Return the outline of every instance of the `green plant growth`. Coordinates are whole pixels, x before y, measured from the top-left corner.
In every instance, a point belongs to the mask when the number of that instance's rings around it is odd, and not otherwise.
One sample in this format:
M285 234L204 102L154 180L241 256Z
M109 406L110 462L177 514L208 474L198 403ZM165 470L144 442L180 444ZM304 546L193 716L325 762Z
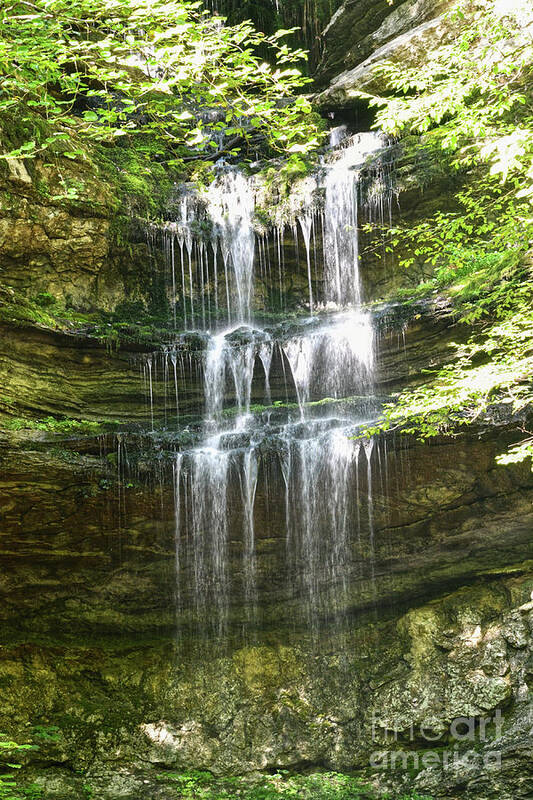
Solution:
M418 134L421 148L442 161L449 173L460 175L462 187L456 195L456 211L440 212L414 226L393 228L389 247L403 246L403 265L424 264L434 277L425 281L423 291L443 291L452 299L459 319L474 326L474 334L468 344L455 345L448 364L428 376L427 383L401 395L396 402L387 406L378 430L396 428L425 438L478 420L492 403L503 403L525 418L532 404L533 275L529 250L533 233L531 202L533 195L533 104L530 90L533 59L533 42L530 32L533 16L529 3L502 4L493 0L479 0L475 3L461 2L449 12L450 23L460 31L454 39L431 50L423 65L411 68L390 63L378 67L392 92L386 97L365 96L377 109L376 125L402 140ZM499 461L504 462L533 455L533 436L526 425L518 425L525 438Z
M22 800L26 796L24 790L20 789L15 778L16 770L20 769L20 764L9 761L5 764L9 772L0 774L0 800ZM5 734L0 734L0 753L4 759L6 757L10 759L12 754L16 754L37 748L33 745L26 744L22 745L10 740ZM38 796L33 793L33 797Z
M335 772L324 772L305 775L292 775L286 771L281 771L275 774L257 779L234 777L217 778L205 771L192 771L183 773L168 772L158 775L159 780L176 785L176 797L182 800L246 800L375 800L379 798L391 800L431 800L415 794L391 795L384 795L377 793L369 786L356 777Z
M0 113L17 119L18 141L4 146L2 157L29 158L49 150L75 160L86 158L85 141L107 145L133 143L139 151L145 150L155 160L180 169L191 159L215 159L223 155L255 150L260 139L272 153L297 153L312 150L322 138L309 102L300 92L306 81L297 65L306 57L302 50L291 50L283 41L290 31L281 30L268 35L256 31L249 21L226 27L222 18L203 11L198 3L176 0L35 0L31 3L15 0L0 12L0 73L3 89L0 99ZM126 181L134 182L136 191L142 178L127 170ZM258 49L267 47L273 63L261 60ZM204 107L212 111L209 123L197 112ZM220 146L219 133L225 134L225 145Z
M33 783L26 786L20 789L21 795L21 800L40 800L44 797L44 791L42 787L37 784Z
M36 420L19 417L13 417L5 419L0 425L6 430L16 431L29 430L36 430L68 435L84 434L89 435L95 435L105 430L111 430L118 427L119 423L111 420L96 421L92 420L80 420L68 418L60 419L50 416L43 419ZM45 737L44 729L41 736Z
M118 350L122 344L157 345L171 334L170 319L167 310L148 311L141 302L123 302L112 312L97 311L91 312L84 312L70 307L47 292L38 293L34 298L27 297L9 287L0 287L0 321L18 326L33 325L59 331L67 331L97 339L110 350Z
M32 730L35 738L44 742L57 742L61 740L61 732L58 726L50 725L45 726L43 725L34 725Z

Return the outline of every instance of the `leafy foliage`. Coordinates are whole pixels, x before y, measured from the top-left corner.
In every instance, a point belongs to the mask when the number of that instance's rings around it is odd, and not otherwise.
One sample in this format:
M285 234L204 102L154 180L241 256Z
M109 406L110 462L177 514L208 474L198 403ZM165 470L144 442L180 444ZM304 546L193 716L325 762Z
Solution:
M449 14L449 24L458 28L458 35L451 43L442 45L429 52L423 66L410 69L404 65L384 64L379 67L395 94L386 98L371 97L370 102L378 107L376 126L400 138L415 134L421 135L419 150L426 158L444 161L449 172L462 176L464 187L456 194L457 211L441 212L419 225L392 230L392 245L405 240L411 245L411 254L403 262L406 268L420 258L435 266L455 264L459 249L477 250L479 254L497 254L508 267L513 258L517 264L531 241L532 225L530 200L533 196L533 111L530 84L533 61L533 13L529 4L520 0L505 5L497 0L479 0L475 3L461 2Z
M452 155L454 166L468 166L478 163L489 163L490 174L501 177L503 182L513 174L527 174L527 183L516 193L520 197L531 196L533 192L531 110L528 82L531 71L533 41L532 36L533 14L527 0L503 3L498 0L478 0L472 3L461 0L448 15L450 25L458 29L458 35L448 44L443 44L428 53L423 65L410 68L403 64L388 63L378 67L397 95L389 98L372 98L372 103L380 108L375 124L393 135L412 133L429 134L441 149Z
M509 404L513 413L519 413L528 407L532 398L531 377L533 373L533 349L531 345L531 314L521 310L493 325L478 338L474 337L465 345L455 344L454 360L435 372L430 383L402 393L394 402L385 406L385 420L379 425L381 430L400 426L404 432L427 438L476 420L495 403Z
M200 10L199 3L182 0L14 0L0 11L0 114L12 116L23 131L22 140L2 157L30 157L51 148L70 158L84 157L84 139L109 144L127 137L169 165L179 166L198 155L208 158L257 146L258 137L265 139L273 152L307 152L320 141L320 131L307 98L298 94L305 82L297 65L306 56L302 50L292 50L282 41L288 31L279 31L269 36L258 32L248 22L226 27L222 18ZM258 47L268 47L276 66L263 62L257 54Z
M236 777L216 778L207 772L192 771L183 773L167 773L159 776L161 780L170 780L177 785L178 797L183 800L267 800L377 800L378 795L368 785L361 782L358 778L344 774L332 772L317 773L306 775L290 775L285 771L253 781L243 778ZM431 800L417 795L387 796L388 800Z
M420 262L432 270L432 278L425 283L425 289L444 291L453 299L459 319L475 325L475 334L466 345L457 345L450 363L433 373L425 385L401 394L395 403L387 405L380 429L396 427L424 438L479 419L491 403L508 403L514 412L525 412L533 402L533 347L533 281L529 253L533 231L531 204L533 196L533 110L530 83L533 60L533 13L529 4L520 0L505 4L496 0L479 0L475 4L460 2L450 14L449 22L459 35L429 53L424 66L411 69L390 64L380 67L394 93L388 98L370 98L378 109L376 125L400 138L419 134L421 150L443 161L449 173L461 177L462 187L456 196L456 211L440 212L409 229L397 227L391 231L391 246L406 245L405 268ZM531 438L525 440L499 461L504 464L533 454Z
M0 774L0 796L1 800L22 800L20 789L17 789L17 783L12 772ZM35 749L33 745L22 745L12 741L3 734L0 734L0 753L9 757L14 753ZM8 762L7 767L11 770L16 770L20 768L20 764Z

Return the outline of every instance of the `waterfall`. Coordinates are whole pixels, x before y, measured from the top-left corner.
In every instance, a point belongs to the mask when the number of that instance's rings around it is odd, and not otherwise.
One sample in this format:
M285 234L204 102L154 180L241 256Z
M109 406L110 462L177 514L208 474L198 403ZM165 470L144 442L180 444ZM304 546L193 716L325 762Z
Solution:
M272 362L274 347L273 343L271 340L261 344L259 348L259 357L264 370L265 378L265 402L268 406L272 401L270 385L270 371Z
M255 238L253 227L253 216L255 204L254 192L250 180L237 170L230 170L222 173L209 189L208 200L208 214L215 226L225 267L227 285L227 271L229 262L233 269L235 296L233 304L229 304L228 316L231 322L232 309L238 322L248 321L251 315Z
M205 416L207 425L214 424L221 418L225 391L227 346L224 334L222 334L212 338L206 354L206 358L204 382L204 391L206 411Z
M335 127L330 130L329 139L330 148L333 149L337 147L347 136L347 125L341 125Z
M309 624L316 624L319 614L334 614L343 609L346 599L348 573L350 568L349 545L353 505L350 498L358 444L350 440L348 431L342 428L335 429L304 439L289 440L290 456L286 471L287 481L287 520L290 564L304 598ZM305 564L305 570L297 569L300 564Z
M349 136L345 125L331 131L331 148L315 172L298 181L295 193L282 200L266 229L261 221L261 208L256 208L262 185L261 178L245 175L237 169L227 166L217 167L214 179L208 188L182 186L172 206L173 220L148 227L148 244L153 259L159 242L165 259L166 289L174 328L216 330L232 324L252 322L252 306L267 301L271 311L285 311L292 302L291 291L295 274L305 271L307 305L312 314L327 306L350 307L359 305L361 298L359 266L359 227L362 219L382 226L390 219L393 191L393 155L385 157L388 142L379 132ZM259 298L254 277L256 259L258 276L268 297ZM306 255L300 266L300 249ZM304 303L304 296L295 302ZM296 283L301 287L300 275Z
M162 423L166 427L174 427L180 423L180 408L182 391L185 395L187 383L193 380L197 382L203 379L203 373L201 361L197 358L198 352L191 348L186 335L177 338L174 343L162 346L160 350L136 358L134 362L139 363L143 386L145 401L153 433Z
M229 581L227 551L228 545L227 490L230 455L217 449L205 447L196 450L193 459L186 459L179 453L175 462L176 533L175 537L178 569L177 594L181 596L179 575L182 570L186 570L187 578L191 580L194 610L198 620L207 619L221 632L226 624L230 586Z
M265 397L269 392L269 372L272 359L273 343L265 332L241 326L223 331L210 339L205 358L204 392L205 396L205 418L208 430L212 430L216 423L221 423L226 386L228 381L232 384L237 413L237 427L243 424L243 417L249 415L254 367L259 356L265 372ZM239 340L231 342L232 337Z
M358 551L371 561L368 573L373 580L376 539L372 459L377 450L371 439L362 444L356 439L357 426L371 415L375 361L374 330L371 313L361 308L358 226L360 214L383 215L391 194L385 168L367 169L368 157L384 148L383 136L372 134L349 136L343 125L331 134L332 151L297 199L290 200L292 219L275 226L270 247L267 233L254 232L255 196L254 180L233 169L222 169L203 197L185 192L178 203L176 221L165 226L169 281L174 324L178 313L191 331L199 325L207 332L181 334L174 343L145 358L143 372L153 431L157 401L164 397L165 425L180 424L180 405L193 363L203 389L203 410L196 429L196 447L178 440L174 459L174 488L177 597L181 616L220 633L232 622L244 627L258 625L262 611L261 598L268 589L268 576L263 576L258 554L272 536L285 538L285 560L278 569L291 605L290 618L316 632L321 620L340 618L349 606ZM291 234L296 266L305 247L305 264L301 261L311 315L289 324L257 325L252 318L255 260L259 279L279 292L279 307L286 307L286 230ZM271 483L277 493L267 504ZM299 249L298 235L302 235L304 248ZM316 241L322 241L322 258ZM364 170L365 190L360 187Z
M244 452L240 481L244 514L243 547L244 600L248 621L254 621L256 614L257 593L256 588L256 561L254 515L254 504L258 478L259 461L255 447L251 446Z
M148 231L151 250L158 234L162 235L162 245L169 274L167 292L175 329L177 324L177 307L179 307L185 329L212 328L220 317L230 323L250 321L253 287L255 240L253 221L255 202L253 180L234 169L226 168L221 170L204 194L185 189L174 207L175 219L160 226L152 225Z
M326 302L332 302L339 306L360 304L361 295L359 269L358 204L359 172L367 157L383 147L383 138L374 134L359 134L349 146L344 146L326 171L324 217L325 223L324 246L325 254L324 293Z
M360 443L352 438L357 417L322 415L315 417L307 402L316 397L345 398L352 394L368 395L372 387L373 357L373 332L370 315L358 309L313 322L288 339L276 341L268 332L246 326L233 327L210 337L204 357L204 443L175 455L181 487L174 492L183 508L176 516L178 546L187 556L181 559L178 580L185 580L189 570L193 576L194 608L199 620L203 613L216 614L221 629L229 622L231 598L238 589L242 594L244 623L256 624L260 611L255 514L255 500L259 483L264 496L265 465L275 459L285 484L285 500L282 508L287 549L286 576L302 604L302 618L315 632L320 619L341 614L348 601L351 544L361 539L362 529L369 538L367 551L373 553L374 526L364 525L355 490L359 491L359 468L366 470L360 480L367 481L372 449L365 446L367 468L359 457ZM298 400L299 414L274 422L268 412L258 417L250 414L254 374L264 398L270 398L270 373L276 348L285 363ZM241 576L233 574L227 542L239 531ZM365 519L373 520L371 508L366 509ZM369 486L367 505L373 501Z
M303 414L303 405L313 397L327 397L336 398L345 397L356 392L362 393L370 389L372 382L373 358L373 329L369 315L357 310L337 316L306 336L297 336L290 339L283 348L291 368L297 392L300 409Z
M311 236L313 228L314 217L308 210L306 213L298 218L304 238L306 253L307 269L309 296L309 305L311 313L313 312L313 295L311 271ZM297 233L296 231L295 236L297 242Z

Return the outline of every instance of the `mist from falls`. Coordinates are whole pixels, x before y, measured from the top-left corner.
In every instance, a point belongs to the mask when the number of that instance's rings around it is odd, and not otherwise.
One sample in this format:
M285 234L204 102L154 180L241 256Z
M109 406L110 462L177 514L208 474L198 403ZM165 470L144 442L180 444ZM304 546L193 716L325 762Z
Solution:
M261 497L273 495L275 510L262 508L262 527L283 525L286 559L275 581L283 580L290 615L313 632L323 620L340 616L349 602L350 589L358 568L354 562L354 546L373 561L372 479L376 449L372 440L363 443L354 437L358 425L377 411L372 400L375 359L374 332L370 315L361 308L358 227L361 167L373 153L383 149L383 138L375 133L345 138L343 130L336 149L314 180L325 198L320 207L311 191L291 223L292 231L301 231L305 249L309 316L290 326L276 325L264 330L253 324L254 270L267 270L265 234L254 233L254 181L231 168L219 174L203 205L192 195L182 197L176 222L166 224L163 232L174 311L179 296L182 316L191 329L207 330L204 350L192 357L184 345L187 334L144 362L143 373L154 427L153 371L156 363L170 389L165 392L165 410L179 418L180 372L191 357L203 382L204 410L199 445L179 450L174 457L174 477L177 601L181 618L201 627L208 619L211 630L221 633L235 616L244 627L260 624L262 595L270 579L258 557L256 497L261 484ZM293 403L272 402L271 383L273 363L283 376L285 398ZM273 232L282 285L283 225ZM316 280L319 263L315 247L319 232L323 242L321 281ZM212 335L208 330L223 318L227 325ZM262 408L252 407L252 394L256 397L260 386ZM342 405L320 401L352 399Z

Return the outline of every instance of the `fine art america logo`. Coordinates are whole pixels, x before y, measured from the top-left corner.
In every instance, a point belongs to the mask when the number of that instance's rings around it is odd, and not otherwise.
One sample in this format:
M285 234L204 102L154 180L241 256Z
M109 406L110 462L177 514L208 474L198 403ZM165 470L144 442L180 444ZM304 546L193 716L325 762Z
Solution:
M383 722L378 720L373 713L372 724L372 740L376 745L379 741L382 748L371 753L369 761L371 767L378 770L420 770L438 767L445 769L452 767L460 762L463 766L469 762L481 764L489 770L501 767L501 751L485 747L479 752L484 743L500 739L502 732L502 714L499 708L491 717L459 717L454 719L445 735L435 732L430 725L423 723L418 726L412 724L409 728L400 730L393 727L383 730ZM401 749L403 743L416 743L419 747L422 742L433 743L434 750L427 745L422 752L412 749ZM391 749L386 749L382 746L390 745Z

